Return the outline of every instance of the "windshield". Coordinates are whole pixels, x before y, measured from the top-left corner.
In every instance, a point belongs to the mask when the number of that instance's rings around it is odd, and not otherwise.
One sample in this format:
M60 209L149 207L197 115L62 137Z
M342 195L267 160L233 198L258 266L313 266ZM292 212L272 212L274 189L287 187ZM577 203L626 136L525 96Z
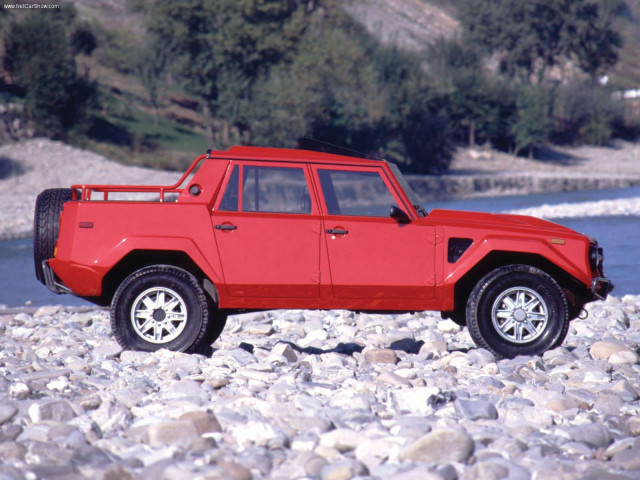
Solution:
M406 194L419 215L423 217L428 215L427 214L426 210L421 206L419 198L410 186L409 184L400 171L397 165L389 162L387 162L390 168L396 179Z

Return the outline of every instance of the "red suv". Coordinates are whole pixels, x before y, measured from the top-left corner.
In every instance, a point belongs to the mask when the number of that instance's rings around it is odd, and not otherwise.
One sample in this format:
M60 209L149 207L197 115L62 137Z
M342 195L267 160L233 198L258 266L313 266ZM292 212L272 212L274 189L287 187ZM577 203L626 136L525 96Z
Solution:
M530 217L439 210L425 211L396 166L387 162L299 150L235 147L225 151L211 151L197 159L175 186L72 185L71 189L52 189L42 192L36 201L34 252L37 277L56 293L71 293L98 304L111 306L111 323L117 340L127 348L150 351L162 348L192 352L210 344L220 335L229 312L271 309L342 309L397 312L435 310L467 327L476 343L502 357L539 354L562 343L571 319L580 314L586 302L606 298L613 285L604 277L602 250L594 239L553 223Z

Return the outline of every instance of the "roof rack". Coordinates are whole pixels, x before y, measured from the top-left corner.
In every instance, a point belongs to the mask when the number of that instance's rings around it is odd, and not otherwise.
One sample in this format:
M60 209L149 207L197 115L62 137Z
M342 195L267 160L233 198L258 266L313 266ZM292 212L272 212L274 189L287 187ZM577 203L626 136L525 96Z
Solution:
M180 194L184 188L181 186L200 162L205 159L205 155L201 155L193 161L191 165L175 184L167 186L157 185L109 185L87 184L78 184L72 185L73 199L87 201L92 200L92 193L101 193L103 201L109 201L109 193L158 193L160 202L165 202L165 194L173 193Z

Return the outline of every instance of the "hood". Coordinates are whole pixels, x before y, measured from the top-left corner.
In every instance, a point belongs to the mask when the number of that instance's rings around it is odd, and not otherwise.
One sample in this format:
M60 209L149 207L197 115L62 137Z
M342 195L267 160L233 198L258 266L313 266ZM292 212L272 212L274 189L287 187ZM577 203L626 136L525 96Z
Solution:
M541 229L546 230L551 234L558 235L582 235L573 230L558 224L545 220L529 216L506 214L496 214L450 210L433 209L429 214L428 218L433 221L444 224L457 225L471 227L475 226L488 227L494 227L502 229L525 230L533 228L539 233Z

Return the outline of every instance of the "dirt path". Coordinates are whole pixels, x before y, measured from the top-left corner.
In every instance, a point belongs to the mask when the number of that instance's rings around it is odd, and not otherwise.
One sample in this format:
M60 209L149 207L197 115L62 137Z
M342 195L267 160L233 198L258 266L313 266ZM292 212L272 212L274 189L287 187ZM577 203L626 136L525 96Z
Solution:
M556 174L582 176L600 176L604 177L627 176L640 176L640 144L618 141L609 147L600 147L586 146L574 148L563 148L545 149L542 153L543 159L531 160L488 149L478 148L459 149L454 156L451 166L451 174L460 175L498 173L502 175L513 174L543 175Z

